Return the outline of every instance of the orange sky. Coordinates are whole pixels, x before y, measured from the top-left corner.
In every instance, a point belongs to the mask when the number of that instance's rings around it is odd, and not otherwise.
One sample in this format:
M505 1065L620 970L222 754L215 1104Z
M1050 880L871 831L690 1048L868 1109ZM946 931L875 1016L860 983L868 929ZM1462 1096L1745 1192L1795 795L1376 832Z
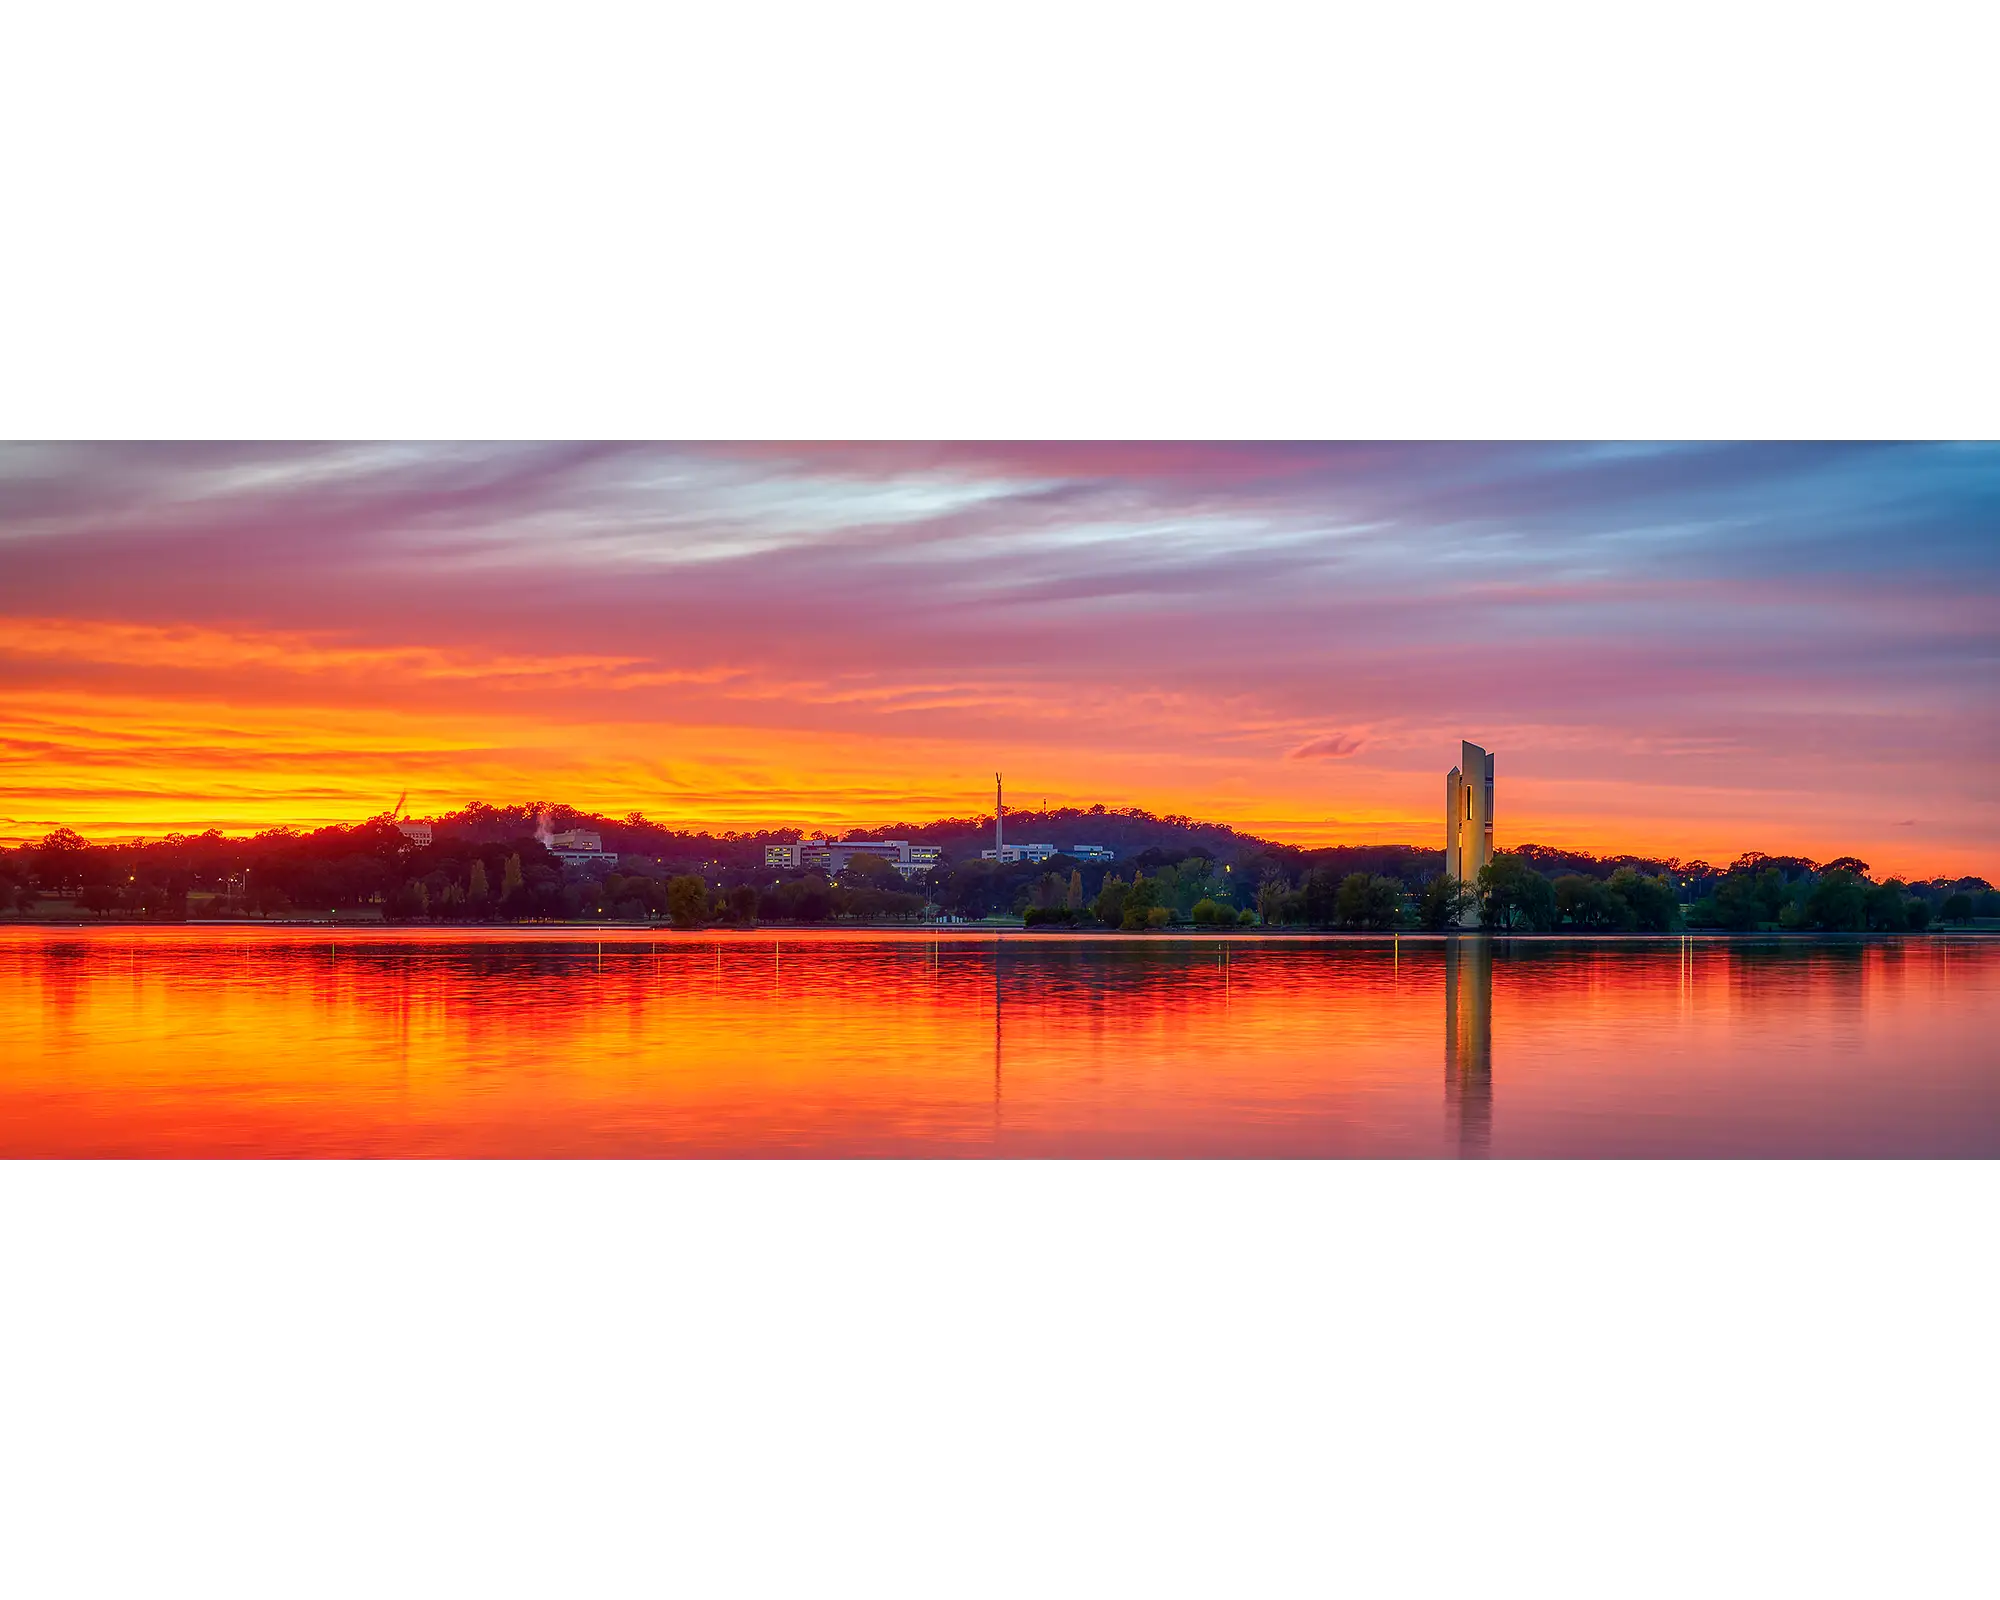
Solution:
M0 832L21 839L63 824L98 837L360 819L408 792L413 813L535 797L699 827L862 824L989 811L994 768L1008 771L1010 807L1107 802L1212 818L1285 841L1431 840L1461 737L1498 752L1498 838L1728 860L1744 849L1862 856L1883 872L1994 872L1994 541L1971 538L2000 481L1994 452L1564 447L14 447L0 449Z

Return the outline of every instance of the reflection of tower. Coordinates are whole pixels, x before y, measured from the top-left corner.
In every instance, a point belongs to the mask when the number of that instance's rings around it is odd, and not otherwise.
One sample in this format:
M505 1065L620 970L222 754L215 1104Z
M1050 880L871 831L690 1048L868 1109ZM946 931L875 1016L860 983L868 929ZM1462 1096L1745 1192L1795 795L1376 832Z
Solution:
M1445 940L1445 1094L1448 1116L1458 1133L1458 1153L1462 1156L1486 1155L1490 1139L1492 1103L1492 944L1489 938L1451 936Z
M1002 1001L1001 964L1002 936L996 933L994 947L994 1007L995 1027L994 1044L993 1135L996 1143L1000 1134L1002 1083L1002 1026L1003 1020Z

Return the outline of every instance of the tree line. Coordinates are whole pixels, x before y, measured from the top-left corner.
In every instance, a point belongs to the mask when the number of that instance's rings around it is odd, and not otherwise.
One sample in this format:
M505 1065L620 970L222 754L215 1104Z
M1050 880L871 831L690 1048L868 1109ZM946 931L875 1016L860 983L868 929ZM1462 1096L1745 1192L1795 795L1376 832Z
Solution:
M273 829L248 837L173 834L148 842L96 844L60 828L35 844L0 852L0 913L69 909L87 914L145 918L373 914L398 922L625 920L695 926L1019 917L1030 926L1140 930L1170 927L1451 928L1467 917L1499 931L1665 932L1676 928L1896 930L2000 916L2000 894L1982 879L1876 882L1856 857L1825 862L1749 853L1724 870L1692 862L1680 871L1634 858L1604 859L1532 845L1501 854L1473 883L1454 883L1435 869L1442 853L1407 846L1261 847L1222 857L1204 845L1150 846L1110 866L1060 857L1041 863L953 859L909 883L884 859L859 854L840 875L765 868L760 835L739 836L730 858L621 852L615 866L566 867L533 832L570 819L542 809L472 807L420 845L387 817L312 830ZM682 851L713 845L715 836L681 836Z

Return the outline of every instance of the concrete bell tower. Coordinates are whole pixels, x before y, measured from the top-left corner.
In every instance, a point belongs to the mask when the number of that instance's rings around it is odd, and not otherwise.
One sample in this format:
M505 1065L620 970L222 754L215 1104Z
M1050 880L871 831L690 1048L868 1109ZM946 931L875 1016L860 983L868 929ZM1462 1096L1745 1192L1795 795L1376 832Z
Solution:
M1446 775L1445 874L1462 882L1475 882L1480 870L1492 861L1494 845L1495 755L1468 741L1462 741L1461 763Z

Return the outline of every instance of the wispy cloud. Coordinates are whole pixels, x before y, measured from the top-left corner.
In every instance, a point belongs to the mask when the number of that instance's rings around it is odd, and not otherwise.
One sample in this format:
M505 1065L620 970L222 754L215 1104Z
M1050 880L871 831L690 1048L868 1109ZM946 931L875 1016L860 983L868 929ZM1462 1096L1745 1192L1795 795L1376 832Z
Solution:
M1997 825L2000 451L1981 446L1078 444L0 446L0 785L10 811L130 760L177 824L254 771L260 806L368 810L409 782L431 804L517 780L718 822L797 812L820 794L927 797L969 811L996 761L1043 774L1051 798L1131 800L1326 838L1352 826L1428 835L1437 775L1465 736L1503 751L1509 828L1652 842L1687 853L1824 844L1984 869ZM1928 820L1902 827L1920 790Z
M1289 751L1289 758L1293 760L1340 759L1358 754L1363 747L1364 741L1359 736L1346 733L1334 733L1311 740Z

